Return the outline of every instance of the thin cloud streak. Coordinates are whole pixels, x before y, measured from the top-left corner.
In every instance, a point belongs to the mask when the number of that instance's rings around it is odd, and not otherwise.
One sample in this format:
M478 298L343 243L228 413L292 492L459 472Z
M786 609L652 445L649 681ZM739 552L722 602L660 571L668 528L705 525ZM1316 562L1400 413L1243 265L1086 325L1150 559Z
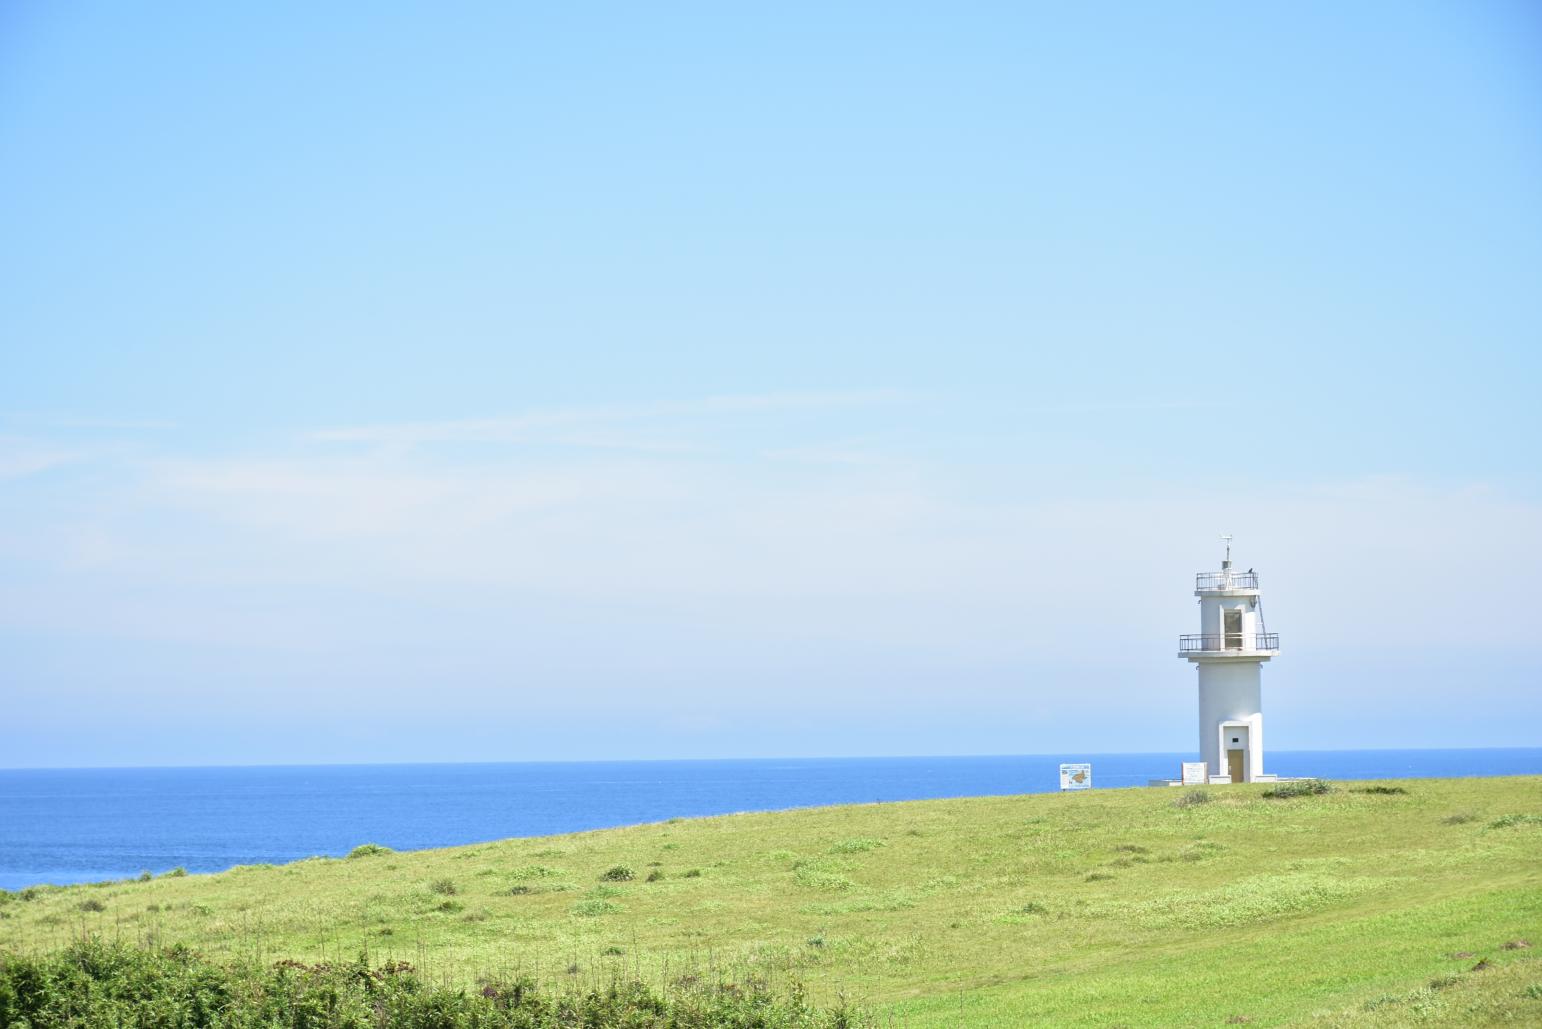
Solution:
M665 420L777 414L790 411L847 409L904 403L911 395L895 390L871 390L867 391L795 392L712 396L696 400L644 405L585 406L538 410L510 416L329 428L310 432L307 437L318 441L391 444L564 442L574 446L631 447L631 442L608 436L557 435L563 429Z

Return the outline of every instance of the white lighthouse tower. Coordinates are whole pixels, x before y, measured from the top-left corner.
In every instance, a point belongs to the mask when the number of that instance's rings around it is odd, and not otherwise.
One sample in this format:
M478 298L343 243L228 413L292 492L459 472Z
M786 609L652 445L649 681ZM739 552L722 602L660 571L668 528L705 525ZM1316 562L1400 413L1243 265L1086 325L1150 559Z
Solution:
M1195 595L1200 607L1200 633L1180 636L1179 655L1197 666L1200 749L1211 782L1249 782L1276 779L1263 771L1264 742L1261 697L1261 665L1278 653L1278 635L1265 632L1258 578L1252 569L1242 573L1232 569L1231 535L1223 535L1227 553L1219 572L1201 572L1196 575Z

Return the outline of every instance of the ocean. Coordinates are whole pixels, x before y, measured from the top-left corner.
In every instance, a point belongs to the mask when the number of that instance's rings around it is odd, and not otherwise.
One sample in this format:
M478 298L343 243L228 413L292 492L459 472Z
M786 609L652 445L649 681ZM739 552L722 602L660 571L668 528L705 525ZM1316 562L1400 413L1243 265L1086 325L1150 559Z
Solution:
M214 872L239 864L286 862L313 855L342 855L365 841L405 850L438 847L518 836L537 836L683 817L843 803L1057 791L1061 761L1091 761L1095 788L1143 786L1150 777L1177 776L1184 754L1151 754L869 758L31 770L0 770L0 888L127 878L180 866L191 872ZM1268 769L1275 774L1350 779L1542 774L1542 748L1459 750L1272 751Z

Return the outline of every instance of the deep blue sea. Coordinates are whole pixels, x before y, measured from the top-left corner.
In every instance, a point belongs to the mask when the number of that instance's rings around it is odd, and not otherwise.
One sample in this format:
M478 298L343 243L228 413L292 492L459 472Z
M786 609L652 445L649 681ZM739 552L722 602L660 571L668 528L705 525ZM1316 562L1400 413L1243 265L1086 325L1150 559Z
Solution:
M139 769L0 770L0 888L124 878L183 866L194 872L217 871L238 864L290 861L316 854L341 855L364 841L415 849L713 814L842 803L1056 791L1060 761L1092 761L1095 789L1144 785L1149 778L1177 776L1184 754L1077 755L550 763L231 767ZM1521 749L1270 752L1268 769L1275 774L1348 779L1542 774L1542 748Z

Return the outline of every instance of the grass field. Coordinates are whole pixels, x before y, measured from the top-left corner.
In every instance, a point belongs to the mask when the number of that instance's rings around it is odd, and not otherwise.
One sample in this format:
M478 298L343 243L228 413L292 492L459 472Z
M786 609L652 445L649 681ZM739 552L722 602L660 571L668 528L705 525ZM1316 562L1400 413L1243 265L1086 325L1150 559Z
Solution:
M717 817L412 853L384 852L187 876L0 894L0 948L29 953L58 949L86 934L154 945L185 943L213 957L408 960L444 981L472 984L482 975L526 975L557 984L634 977L650 983L720 975L804 982L816 999L849 998L892 1026L1399 1025L1542 1025L1542 777L1336 784L1331 793L1271 800L1261 786L1211 787L1198 804L1184 791L1161 788L865 805Z

